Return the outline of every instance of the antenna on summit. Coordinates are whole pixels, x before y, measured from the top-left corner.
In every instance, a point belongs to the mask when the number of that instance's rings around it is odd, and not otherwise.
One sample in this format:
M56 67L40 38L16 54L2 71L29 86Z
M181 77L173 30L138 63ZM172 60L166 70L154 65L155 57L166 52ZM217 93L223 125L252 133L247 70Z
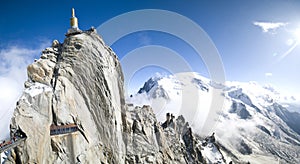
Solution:
M75 10L76 9L72 8L72 15L70 19L70 26L71 26L66 35L69 36L69 35L73 35L78 34L82 32L78 27L78 20L75 15Z
M78 20L75 15L75 10L76 9L72 8L72 17L70 19L70 24L71 28L78 28Z
M75 17L75 10L76 9L72 8L72 17Z

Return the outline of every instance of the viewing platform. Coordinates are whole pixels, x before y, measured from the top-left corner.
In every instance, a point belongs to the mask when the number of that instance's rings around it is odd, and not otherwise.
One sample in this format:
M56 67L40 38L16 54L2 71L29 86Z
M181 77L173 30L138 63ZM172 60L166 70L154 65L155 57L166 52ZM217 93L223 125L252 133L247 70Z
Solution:
M66 134L71 133L78 131L78 128L76 124L72 123L72 124L65 125L61 125L57 126L52 124L50 127L50 136L58 135L62 134Z
M26 140L26 136L25 138L17 138L2 142L1 144L0 142L0 153L4 152L13 148L17 146L22 143L22 142Z

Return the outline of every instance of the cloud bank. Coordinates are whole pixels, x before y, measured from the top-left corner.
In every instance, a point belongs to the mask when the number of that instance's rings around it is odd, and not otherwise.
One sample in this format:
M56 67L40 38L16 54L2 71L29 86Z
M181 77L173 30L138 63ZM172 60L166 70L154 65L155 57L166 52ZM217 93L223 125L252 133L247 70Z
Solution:
M0 128L0 140L9 137L9 125L17 99L19 98L22 92L24 83L27 78L27 73L26 69L29 64L32 63L35 57L39 56L41 50L45 48L46 46L51 44L49 42L41 43L41 45L37 48L25 48L18 46L13 46L5 48L0 50L0 123L1 121Z
M283 27L287 25L289 23L279 22L260 22L257 21L253 22L254 25L259 27L263 30L262 31L266 33L271 31L273 32L277 29L281 27Z

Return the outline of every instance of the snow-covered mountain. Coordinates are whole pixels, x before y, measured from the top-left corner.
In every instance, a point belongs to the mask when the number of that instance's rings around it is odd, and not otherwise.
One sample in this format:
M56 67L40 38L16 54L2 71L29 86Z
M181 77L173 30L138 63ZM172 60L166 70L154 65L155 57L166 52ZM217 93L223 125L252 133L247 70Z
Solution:
M214 131L222 151L233 159L255 163L265 163L277 161L280 163L300 163L300 114L294 111L299 111L300 107L297 98L290 96L284 96L270 86L262 86L254 82L245 83L237 82L227 82L224 85L213 82L206 78L196 73L181 73L176 75L164 76L158 76L150 78L136 94L127 98L127 102L139 105L146 103L152 106L158 120L163 121L165 113L169 112L186 117L195 131L201 136L205 136Z

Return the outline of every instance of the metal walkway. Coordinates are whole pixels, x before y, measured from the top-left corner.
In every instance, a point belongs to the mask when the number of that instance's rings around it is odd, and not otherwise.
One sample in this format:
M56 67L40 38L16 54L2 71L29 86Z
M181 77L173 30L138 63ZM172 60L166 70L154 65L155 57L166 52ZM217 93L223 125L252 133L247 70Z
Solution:
M13 148L17 146L22 142L26 140L26 138L21 138L15 141L14 141L11 140L6 142L4 143L8 143L7 144L1 147L0 148L0 153L4 152Z
M76 124L70 124L66 125L62 125L58 126L54 125L51 125L50 130L50 135L52 136L56 135L65 134L72 133L78 131L78 128Z
M76 124L69 124L67 125L61 125L57 126L55 125L51 125L50 130L50 135L52 136L56 135L72 133L78 131L78 128ZM26 140L26 137L22 138L17 137L15 141L13 139L5 141L2 143L0 143L0 153L4 152L13 148L17 146L22 142Z

